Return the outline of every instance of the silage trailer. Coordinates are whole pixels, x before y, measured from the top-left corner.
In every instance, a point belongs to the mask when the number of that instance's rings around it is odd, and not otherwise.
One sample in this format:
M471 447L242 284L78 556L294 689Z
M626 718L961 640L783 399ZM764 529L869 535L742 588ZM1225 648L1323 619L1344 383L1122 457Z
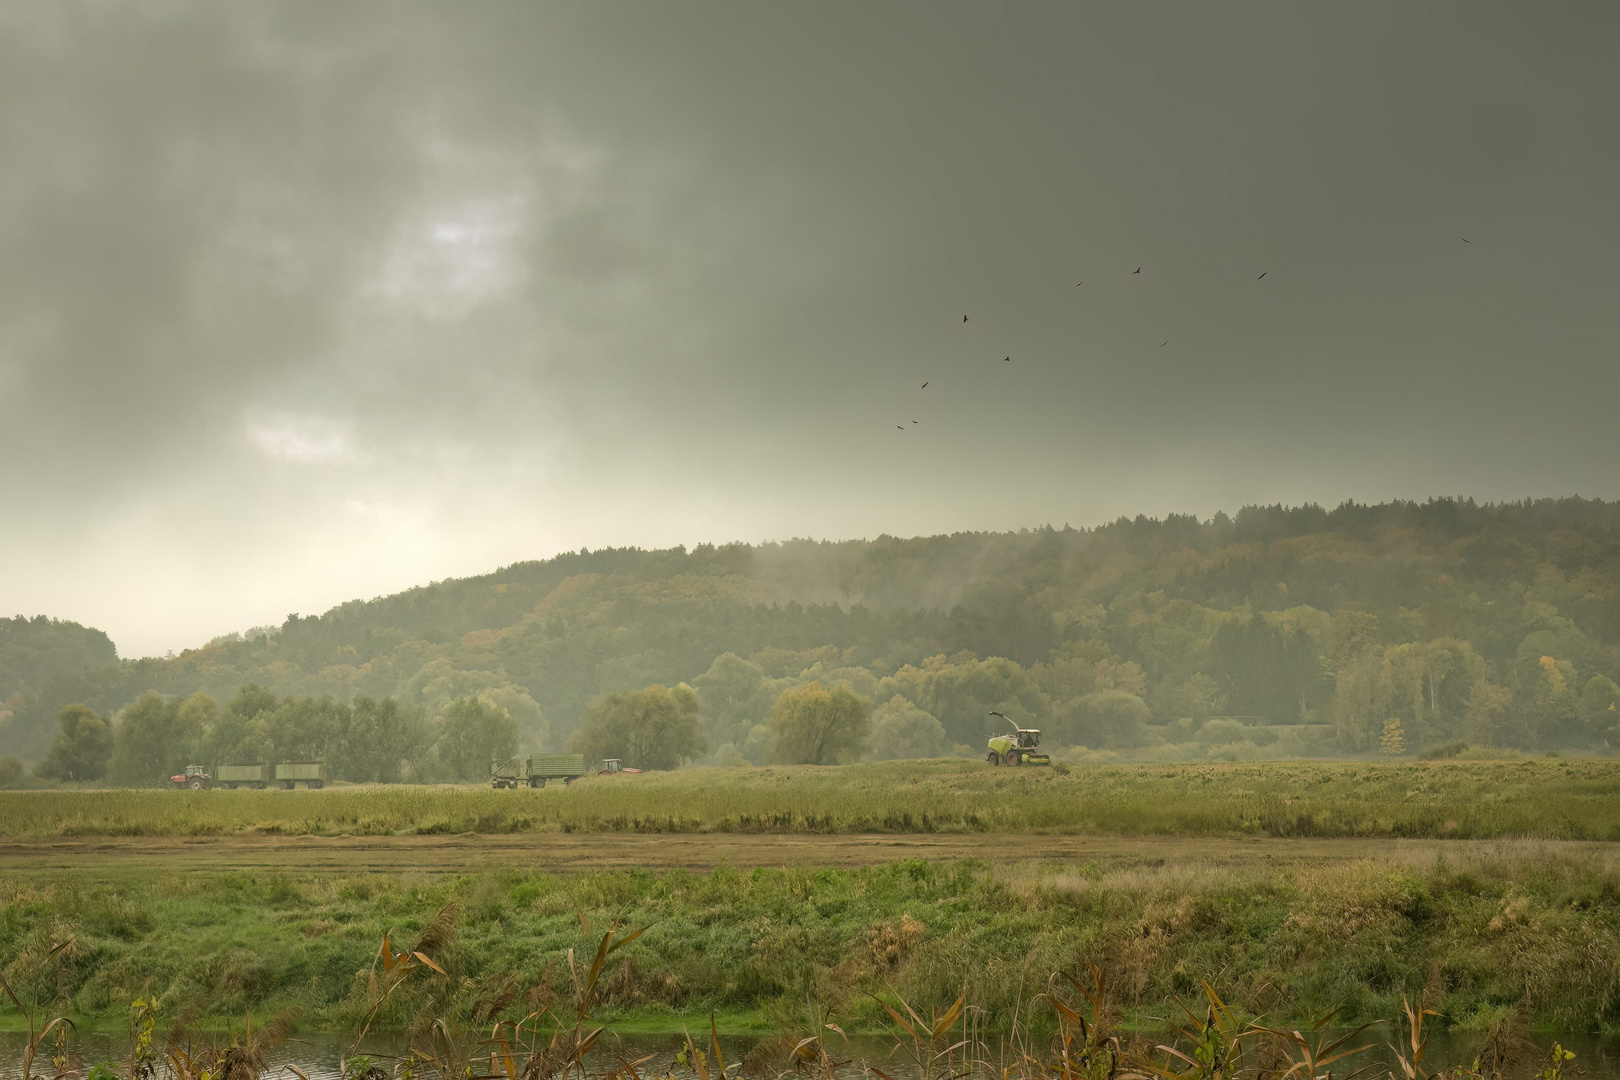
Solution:
M291 790L300 782L307 788L322 788L328 777L326 762L307 762L305 763L281 763L274 766L274 779L283 789Z
M215 784L231 789L241 786L246 786L258 789L266 787L272 781L272 769L266 764L240 765L223 765L217 765L213 779Z
M492 761L491 786L496 789L519 787L544 788L548 780L561 780L565 785L587 773L583 754L537 754L524 759L510 758L500 761Z

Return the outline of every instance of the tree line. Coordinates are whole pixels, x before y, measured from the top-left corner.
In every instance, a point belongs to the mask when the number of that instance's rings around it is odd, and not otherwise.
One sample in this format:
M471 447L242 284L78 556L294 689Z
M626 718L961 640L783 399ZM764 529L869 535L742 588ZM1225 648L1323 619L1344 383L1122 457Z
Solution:
M181 699L151 692L109 717L78 703L59 712L59 729L45 757L33 770L39 778L72 781L105 781L134 787L161 784L190 765L255 764L294 761L325 761L335 777L358 782L396 783L406 779L463 779L487 776L490 756L515 752L519 727L508 712L495 703L471 697L454 700L435 718L391 698L359 697L344 703L329 697L279 697L260 685L243 686L222 709L211 696L198 692Z
M60 710L56 735L45 758L32 770L38 779L143 786L161 784L190 765L253 764L295 761L326 761L333 778L355 782L462 781L487 779L491 764L516 754L521 730L507 709L492 700L475 697L454 698L433 721L390 698L338 702L330 698L280 698L259 685L244 686L222 710L212 698L200 693L181 699L149 693L111 718L78 703ZM708 747L695 690L685 684L609 694L594 702L571 744L593 764L610 757L641 769L672 769L702 757ZM814 682L783 691L766 719L772 762L827 765L854 760L866 749L871 732L872 703L842 684L828 689ZM0 758L0 787L15 786L24 778L20 762Z
M1463 498L1418 503L1246 507L1234 516L1123 519L1095 529L1056 528L901 539L583 551L426 587L224 637L174 657L102 663L70 624L14 620L0 656L0 752L38 761L56 734L58 713L75 702L109 716L151 691L182 700L199 691L224 701L248 683L313 701L393 700L434 724L450 701L473 696L507 709L526 748L565 749L604 695L686 684L697 694L707 759L770 759L769 713L784 690L811 682L845 686L874 703L872 748L904 747L917 754L982 748L990 708L1047 731L1050 743L1102 755L1380 754L1392 719L1409 754L1457 742L1516 749L1620 750L1620 504L1574 498L1481 506Z

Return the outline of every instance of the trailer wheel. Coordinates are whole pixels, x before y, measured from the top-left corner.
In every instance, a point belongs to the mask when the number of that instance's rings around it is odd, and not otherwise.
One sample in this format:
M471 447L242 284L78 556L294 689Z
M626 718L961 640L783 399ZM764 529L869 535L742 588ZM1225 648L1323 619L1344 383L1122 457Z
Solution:
M307 785L309 788L320 789L324 786L324 782L320 780L315 780Z
M1001 760L996 751L992 750L988 753L987 761L990 766L998 766L1001 764Z
M571 783L572 777L563 777L563 783L565 787Z
M546 778L542 777L531 777L529 781L529 787L532 789L540 789L546 787Z

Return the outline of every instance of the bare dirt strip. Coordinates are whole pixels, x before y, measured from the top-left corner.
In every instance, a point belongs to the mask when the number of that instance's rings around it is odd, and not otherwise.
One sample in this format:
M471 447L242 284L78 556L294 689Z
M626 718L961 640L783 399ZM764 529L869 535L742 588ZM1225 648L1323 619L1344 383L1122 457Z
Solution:
M1620 858L1620 844L1559 841L1505 841L1127 837L900 834L812 835L728 834L530 833L526 834L353 837L243 835L223 837L81 838L36 842L0 841L0 871L97 870L262 870L333 873L456 873L500 867L563 873L613 870L775 866L858 867L915 858L943 861L971 858L999 864L1082 864L1094 861L1102 868L1182 862L1230 866L1375 858L1425 861L1442 852L1461 857L1505 849L1561 852L1575 858Z

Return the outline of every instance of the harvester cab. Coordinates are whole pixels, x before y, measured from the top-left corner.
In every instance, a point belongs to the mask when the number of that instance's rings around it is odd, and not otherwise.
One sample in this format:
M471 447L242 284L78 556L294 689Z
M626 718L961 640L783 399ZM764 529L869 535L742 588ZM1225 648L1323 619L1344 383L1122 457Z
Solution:
M999 718L1013 727L1013 734L993 736L988 740L989 752L987 758L989 764L993 766L1005 764L1010 766L1031 765L1051 765L1051 757L1039 751L1041 733L1039 729L1023 729L1003 714L993 711L988 714Z

